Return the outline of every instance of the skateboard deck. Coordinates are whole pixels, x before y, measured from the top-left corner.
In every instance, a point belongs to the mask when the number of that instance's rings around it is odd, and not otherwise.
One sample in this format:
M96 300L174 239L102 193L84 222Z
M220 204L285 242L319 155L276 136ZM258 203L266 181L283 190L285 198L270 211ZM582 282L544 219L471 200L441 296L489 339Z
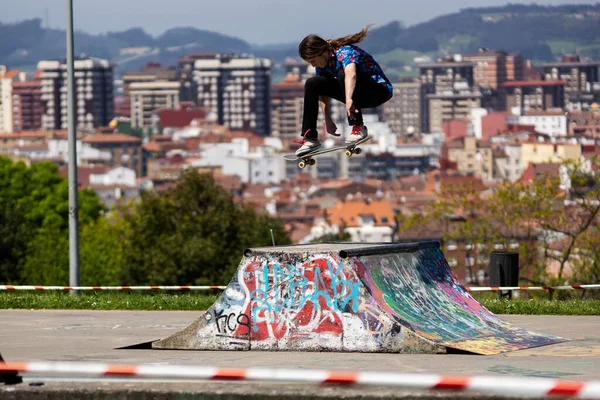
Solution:
M336 146L329 148L323 149L300 156L293 154L284 155L283 158L289 161L299 161L298 166L302 169L309 165L315 165L316 163L314 157L335 151L342 150L346 150L345 154L348 158L355 154L359 154L363 151L356 146L358 146L363 143L370 139L373 135L369 135L362 139L352 144L347 145L345 144Z

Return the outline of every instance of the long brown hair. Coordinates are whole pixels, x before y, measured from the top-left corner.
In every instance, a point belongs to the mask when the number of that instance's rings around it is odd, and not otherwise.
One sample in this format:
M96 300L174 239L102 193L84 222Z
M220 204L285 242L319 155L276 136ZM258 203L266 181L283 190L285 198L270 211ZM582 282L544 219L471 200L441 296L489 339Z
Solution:
M370 25L363 28L360 32L331 40L326 40L317 35L313 34L307 36L300 42L298 51L301 58L307 60L319 56L327 51L332 51L342 46L359 43L364 40L370 28Z

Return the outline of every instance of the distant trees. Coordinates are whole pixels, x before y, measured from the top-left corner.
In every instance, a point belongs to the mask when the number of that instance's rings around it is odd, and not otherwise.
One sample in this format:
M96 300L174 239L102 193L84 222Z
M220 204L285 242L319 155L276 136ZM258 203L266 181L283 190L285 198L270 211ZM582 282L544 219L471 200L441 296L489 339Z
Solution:
M174 188L160 193L146 192L139 203L120 206L108 214L93 191L86 190L80 191L79 201L81 285L162 284L180 285L226 283L234 273L244 248L271 245L271 228L279 244L291 243L281 222L264 213L256 213L251 206L238 203L208 175L202 175L194 170L184 172ZM0 284L68 285L69 281L68 207L68 182L58 176L56 165L38 162L30 167L0 157Z
M510 244L516 244L516 239L520 237L518 249L520 255L521 277L530 283L539 284L559 285L569 281L579 283L597 283L600 278L600 177L598 170L600 159L594 159L585 163L571 162L563 164L560 175L536 177L532 182L503 183L488 193L479 194L470 187L443 189L438 201L427 207L423 213L409 217L398 216L400 233L426 225L428 221L437 221L443 226L449 227L448 221L453 218L461 217L464 221L444 230L445 241L461 241L468 244L467 252L488 253L499 247L510 251Z

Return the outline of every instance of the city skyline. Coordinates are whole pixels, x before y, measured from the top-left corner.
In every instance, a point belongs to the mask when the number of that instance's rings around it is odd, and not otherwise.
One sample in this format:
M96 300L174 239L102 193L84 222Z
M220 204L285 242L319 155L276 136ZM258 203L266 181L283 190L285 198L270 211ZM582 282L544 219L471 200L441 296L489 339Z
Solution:
M501 6L509 2L500 0L466 0L458 2L447 2L443 0L424 0L405 9L402 3L394 0L380 0L365 7L357 0L346 0L344 8L340 8L338 3L313 0L307 0L302 3L286 3L276 0L258 0L251 2L243 0L231 0L227 2L217 2L198 6L197 2L190 0L174 0L167 2L156 0L128 0L124 1L106 0L101 3L74 3L75 29L92 34L100 34L138 27L155 37L174 27L193 27L243 39L252 44L261 45L295 42L310 33L316 33L329 37L339 36L354 32L369 24L380 26L396 20L401 21L408 27L442 15L457 12L462 8ZM45 27L65 29L66 2L62 0L21 0L3 12L1 23L13 23L32 18L41 18ZM526 0L518 3L545 5L593 4L576 0L552 0L534 1ZM137 4L144 7L136 9Z

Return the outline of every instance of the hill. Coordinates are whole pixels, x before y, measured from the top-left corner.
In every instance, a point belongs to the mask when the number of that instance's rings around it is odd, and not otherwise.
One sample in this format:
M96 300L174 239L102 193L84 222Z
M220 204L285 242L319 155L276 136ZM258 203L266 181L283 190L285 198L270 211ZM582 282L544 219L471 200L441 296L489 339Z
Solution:
M384 64L398 69L411 64L414 56L427 55L434 57L444 54L471 52L480 47L501 49L511 52L519 52L527 58L538 61L549 61L565 53L576 53L589 58L600 59L600 37L597 33L600 26L600 2L599 4L550 6L509 4L501 7L469 8L408 27L397 20L373 29L364 44L365 48L377 56ZM297 43L265 46L253 45L241 39L191 27L172 28L155 38L138 27L121 32L93 35L77 31L75 39L76 53L109 59L117 64L117 72L134 69L152 60L168 65L175 65L180 56L187 53L206 51L249 53L279 61L286 57L297 57ZM64 31L42 28L40 18L13 24L0 24L0 64L7 64L13 68L34 69L38 60L59 58L65 55Z

